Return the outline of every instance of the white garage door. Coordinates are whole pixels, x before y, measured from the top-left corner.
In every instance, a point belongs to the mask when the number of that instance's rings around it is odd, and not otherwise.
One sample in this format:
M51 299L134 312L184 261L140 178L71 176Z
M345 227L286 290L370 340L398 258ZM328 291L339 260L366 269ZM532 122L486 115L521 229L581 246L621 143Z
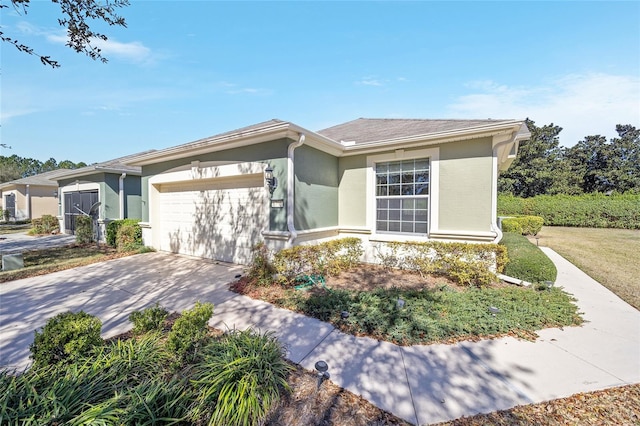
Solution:
M264 187L263 175L253 174L246 176L236 176L232 178L222 178L195 182L165 183L157 186L159 215L158 223L160 250L237 263L248 264L251 258L251 247L262 240L261 232L268 229L269 216L268 192Z

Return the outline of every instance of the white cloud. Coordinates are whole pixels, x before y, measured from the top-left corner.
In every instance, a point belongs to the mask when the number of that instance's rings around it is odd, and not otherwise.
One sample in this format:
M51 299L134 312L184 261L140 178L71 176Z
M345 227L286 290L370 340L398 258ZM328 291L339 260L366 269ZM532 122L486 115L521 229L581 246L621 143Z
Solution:
M113 58L117 58L131 63L142 64L148 64L153 62L155 58L150 48L146 47L142 43L137 41L125 43L113 39L103 40L95 38L91 40L91 44L101 50L102 56L108 59ZM56 33L54 34L50 33L45 36L51 42L61 44L66 44L68 40L67 34Z
M384 82L374 77L363 77L363 78L356 82L356 84L360 85L371 86L383 86Z
M616 136L615 124L631 124L640 128L640 78L633 76L614 75L599 73L590 74L569 74L542 85L531 87L515 87L504 85L491 81L477 81L469 83L471 93L460 97L452 104L448 106L450 113L457 117L472 118L530 118L540 125L554 123L564 129L560 134L561 145L571 146L588 135L600 134L610 138Z
M227 94L235 95L239 94L256 95L271 95L274 91L270 89L259 88L245 87L240 87L238 84L226 82L221 82L220 84L224 89Z

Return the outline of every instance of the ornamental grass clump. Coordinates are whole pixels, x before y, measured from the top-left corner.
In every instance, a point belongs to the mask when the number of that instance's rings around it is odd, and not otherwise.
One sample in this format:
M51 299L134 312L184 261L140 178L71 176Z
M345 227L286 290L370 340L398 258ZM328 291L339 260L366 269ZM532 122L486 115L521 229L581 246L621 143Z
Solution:
M269 412L278 402L283 391L288 391L289 387L286 380L291 368L284 359L284 349L273 334L268 332L262 334L249 329L244 331L232 331L216 341L212 342L203 349L203 359L196 369L192 384L199 390L198 405L196 417L201 413L207 413L209 425L226 425L247 426L261 424Z

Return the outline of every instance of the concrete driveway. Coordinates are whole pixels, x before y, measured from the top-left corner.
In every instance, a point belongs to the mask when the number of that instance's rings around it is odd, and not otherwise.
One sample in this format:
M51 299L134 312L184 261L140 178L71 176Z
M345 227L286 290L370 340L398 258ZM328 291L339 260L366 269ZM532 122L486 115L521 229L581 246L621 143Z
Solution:
M170 310L180 311L192 307L196 300L214 302L214 314L209 323L218 328L255 328L274 331L286 348L289 359L312 371L315 362L321 359L328 363L332 381L378 406L415 424L428 424L567 396L577 393L640 382L640 313L551 250L544 248L558 269L557 284L575 296L586 321L584 326L542 330L536 342L518 340L510 337L449 345L422 345L402 347L386 342L346 335L329 324L230 292L226 287L243 269L238 265L222 264L161 253L148 253L0 285L0 367L23 369L28 365L28 346L33 340L34 330L44 325L48 319L61 312L83 310L100 318L103 323L103 337L109 337L130 329L128 314L158 302Z

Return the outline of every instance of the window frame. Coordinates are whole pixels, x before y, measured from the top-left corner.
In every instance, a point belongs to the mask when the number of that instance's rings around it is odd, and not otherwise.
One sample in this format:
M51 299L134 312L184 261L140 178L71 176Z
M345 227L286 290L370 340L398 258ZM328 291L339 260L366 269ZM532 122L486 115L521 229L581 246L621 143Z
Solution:
M434 230L438 229L439 152L439 148L429 148L425 149L407 151L399 150L389 153L367 156L367 227L371 233L371 239L383 241L426 241ZM377 217L377 189L376 168L378 163L411 160L418 160L421 159L429 159L429 191L427 207L427 233L421 234L398 231L377 231L376 221ZM404 198L400 195L399 199Z

